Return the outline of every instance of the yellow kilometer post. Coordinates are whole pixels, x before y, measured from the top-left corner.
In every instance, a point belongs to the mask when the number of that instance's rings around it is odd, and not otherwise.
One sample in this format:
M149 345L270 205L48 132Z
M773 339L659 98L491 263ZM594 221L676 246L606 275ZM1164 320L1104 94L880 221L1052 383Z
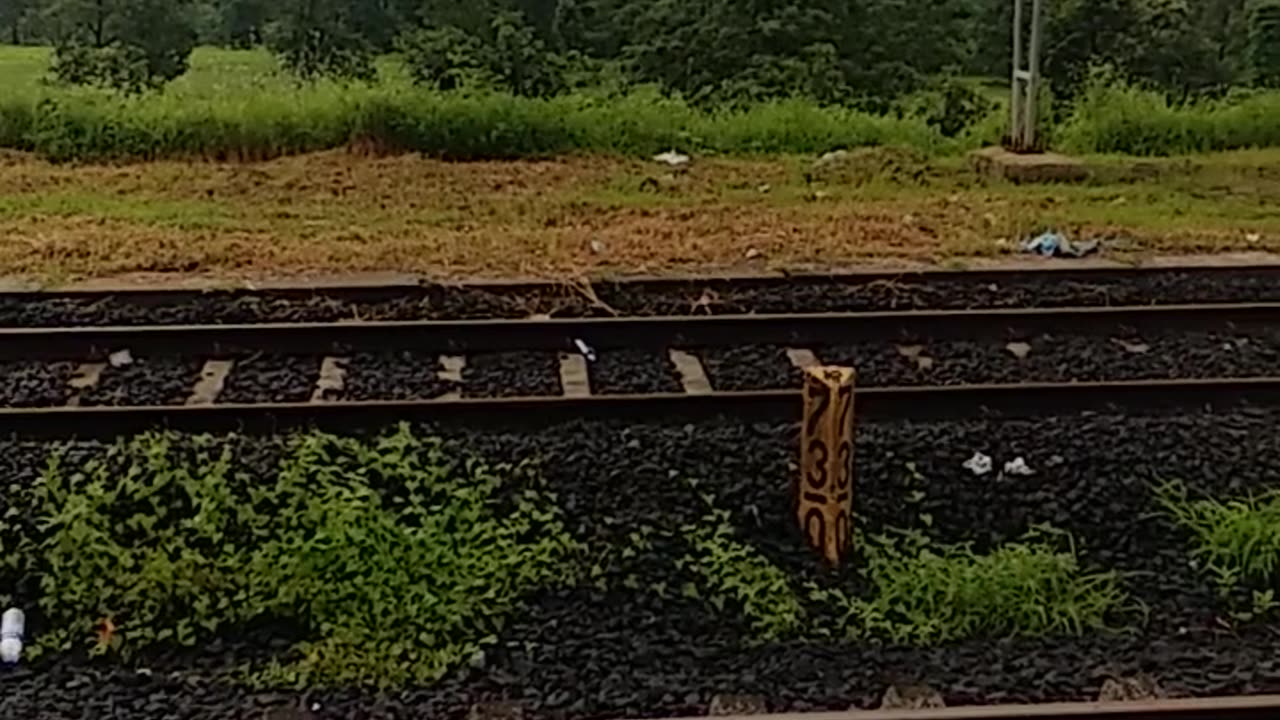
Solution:
M852 524L854 392L856 373L852 368L819 366L806 369L804 384L804 409L801 439L801 474L795 484L796 517L808 545L817 552L832 566L838 566L849 550Z

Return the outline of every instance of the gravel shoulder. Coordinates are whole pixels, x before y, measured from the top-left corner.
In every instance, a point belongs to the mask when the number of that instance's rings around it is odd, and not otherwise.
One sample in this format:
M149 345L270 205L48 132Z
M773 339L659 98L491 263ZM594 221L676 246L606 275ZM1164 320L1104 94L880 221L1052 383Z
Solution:
M201 658L158 658L124 669L72 661L0 674L0 705L10 717L193 718L255 717L273 707L306 707L304 718L464 717L472 703L504 698L521 702L533 718L699 714L716 693L761 693L774 711L873 706L889 683L928 682L952 704L1092 699L1107 675L1147 671L1175 694L1259 693L1280 690L1280 662L1274 655L1275 624L1235 622L1207 579L1189 565L1185 537L1156 511L1151 487L1168 479L1183 479L1193 490L1223 497L1275 486L1280 457L1275 411L1147 417L1067 416L1040 420L866 424L857 430L856 505L865 529L914 528L942 541L971 541L979 550L1016 539L1038 522L1072 532L1086 566L1119 570L1130 593L1148 606L1148 617L1125 633L1044 640L981 639L925 649L876 643L794 642L749 646L741 617L655 589L671 578L682 547L678 537L659 543L610 578L635 575L635 589L580 587L542 594L507 628L481 664L463 669L436 685L378 696L357 691L251 692L216 678L210 669L237 657L235 646L209 649ZM444 436L495 461L533 461L556 493L575 538L598 547L619 542L639 526L677 529L698 519L699 502L687 479L732 511L736 535L801 582L821 575L792 527L788 495L796 443L793 426L712 422L685 426L574 423L523 434L478 434L442 428ZM3 441L0 445L0 468L13 483L33 482L44 447ZM1036 472L1028 477L975 476L961 466L977 450L1002 461L1021 456ZM249 472L265 472L278 439L246 440L238 459Z

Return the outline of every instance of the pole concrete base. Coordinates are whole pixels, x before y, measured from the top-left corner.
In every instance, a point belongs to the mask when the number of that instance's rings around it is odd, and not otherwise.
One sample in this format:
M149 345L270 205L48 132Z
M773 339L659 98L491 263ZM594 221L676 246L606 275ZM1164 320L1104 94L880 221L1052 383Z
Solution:
M1000 147L989 147L971 153L970 160L975 170L980 174L999 179L1003 179L1018 183L1076 182L1086 179L1089 174L1086 165L1078 159L1054 153L1015 153Z

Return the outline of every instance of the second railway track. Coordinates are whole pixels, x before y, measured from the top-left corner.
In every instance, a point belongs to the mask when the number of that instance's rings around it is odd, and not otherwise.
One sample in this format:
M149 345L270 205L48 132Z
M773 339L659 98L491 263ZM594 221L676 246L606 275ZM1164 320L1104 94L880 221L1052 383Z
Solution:
M835 344L896 346L907 356L928 346L902 344L957 341L1000 343L1047 337L1085 337L1102 344L1118 340L1130 347L1153 334L1207 333L1215 338L1271 332L1280 325L1280 303L1223 304L674 317L245 324L0 329L0 358L10 369L54 363L61 369L48 385L45 400L0 410L0 432L80 435L133 430L160 425L192 430L279 429L301 425L340 426L410 420L488 423L576 418L673 419L721 414L761 420L788 419L797 409L796 385L783 381L766 388L720 387L699 354L744 347L784 348L790 372L830 359L815 347ZM1242 363L1238 372L1082 382L1027 376L1024 382L917 383L907 386L861 382L857 412L867 419L927 418L1088 411L1269 405L1280 401L1280 373ZM128 394L83 402L114 369L109 357L124 350L129 360L158 356L182 359L189 367L187 386L167 401L130 402ZM422 361L417 371L433 385L428 398L401 392L390 379L383 397L346 393L345 382L360 355L401 351ZM596 354L646 353L667 363L674 387L664 392L593 392L591 377ZM242 362L260 362L263 353L270 358L305 358L294 372L301 395L286 402L244 402L221 392ZM480 395L464 391L463 375L471 358L507 353L508 375L521 376L521 358L528 357L530 372L547 371L547 356L558 357L554 392L528 393L519 386ZM1240 354L1228 344L1222 355ZM150 382L144 370L135 383Z

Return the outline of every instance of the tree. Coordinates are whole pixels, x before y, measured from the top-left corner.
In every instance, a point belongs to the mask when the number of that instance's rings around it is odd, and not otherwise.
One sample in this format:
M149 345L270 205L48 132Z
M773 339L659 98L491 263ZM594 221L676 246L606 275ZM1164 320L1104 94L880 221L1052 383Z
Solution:
M410 75L416 84L447 91L461 88L470 84L488 84L486 50L480 37L452 25L438 28L428 28L407 33L400 39L400 46Z
M0 5L0 32L4 32L11 44L16 45L22 44L28 40L28 34L27 27L32 13L35 8L34 0L1 0Z
M1067 0L1056 7L1047 24L1044 70L1055 93L1064 98L1074 97L1083 87L1091 66L1097 64L1108 64L1127 77L1141 48L1142 17L1136 0Z
M1199 28L1188 0L1147 0L1143 21L1144 41L1139 49L1130 69L1132 76L1149 83L1180 100L1185 100L1193 94L1229 84L1231 78L1228 66L1220 60L1217 50L1206 34Z
M655 0L634 21L622 51L639 79L658 83L697 102L737 102L805 94L824 102L856 102L883 107L889 99L920 86L925 76L964 60L966 43L956 38L966 19L966 0L863 0L857 3L846 0Z
M1249 26L1250 47L1249 52L1254 82L1264 87L1280 87L1280 2L1259 2L1251 14Z
M564 89L564 61L557 55L549 51L532 26L518 12L508 11L497 14L490 26L492 47L489 70L497 79L500 86L518 95L529 96L542 96L556 94Z
M269 16L269 6L267 0L205 0L202 6L201 42L236 48L251 48L264 42L264 32Z
M376 51L372 30L379 22L380 8L365 0L283 0L277 4L276 19L268 33L268 44L288 68L301 77L311 79L323 76L369 79L375 75L374 59Z
M70 83L99 85L132 92L158 87L184 73L196 41L189 4L182 0L54 0L48 11L56 32L54 56L51 69L56 77Z
M513 11L497 13L484 34L470 32L454 26L424 29L407 34L400 43L409 71L415 82L444 90L452 90L468 85L484 85L499 88L522 96L547 96L565 89L565 60L551 51L521 15Z

